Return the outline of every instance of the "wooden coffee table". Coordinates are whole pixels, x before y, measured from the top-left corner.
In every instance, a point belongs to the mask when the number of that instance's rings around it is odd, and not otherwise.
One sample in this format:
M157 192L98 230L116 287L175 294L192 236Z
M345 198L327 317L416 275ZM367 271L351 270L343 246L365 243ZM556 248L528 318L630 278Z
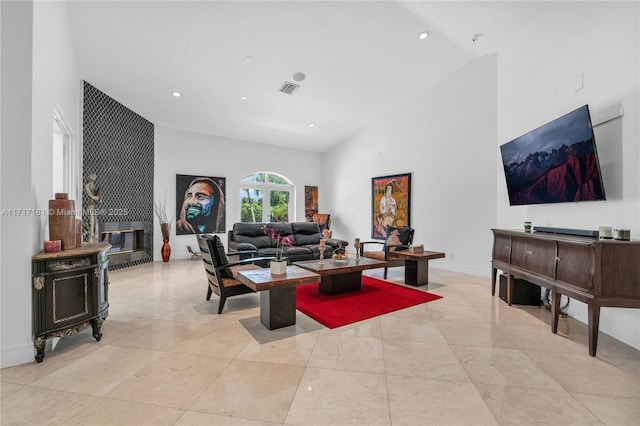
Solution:
M238 271L238 279L253 290L260 293L260 320L263 325L270 330L285 327L296 324L296 286L306 284L312 284L320 282L320 275L295 266L287 266L287 274L277 275L272 275L269 268L242 270Z
M387 262L383 261L361 257L357 263L355 258L351 258L347 264L333 263L332 259L325 259L322 265L319 260L312 260L296 262L294 264L300 267L316 273L321 276L319 291L325 294L332 295L353 291L357 291L361 290L362 271L368 269L380 268L385 266Z
M405 284L417 286L428 285L428 261L432 259L445 258L445 252L425 251L418 253L414 253L407 250L395 251L389 253L390 259L405 259Z

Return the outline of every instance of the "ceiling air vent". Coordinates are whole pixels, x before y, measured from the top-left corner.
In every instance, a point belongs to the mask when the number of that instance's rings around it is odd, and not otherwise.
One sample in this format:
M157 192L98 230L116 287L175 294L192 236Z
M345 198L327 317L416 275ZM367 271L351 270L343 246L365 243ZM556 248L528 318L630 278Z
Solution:
M289 82L285 81L281 88L280 87L280 92L290 95L292 95L296 89L297 90L300 86L299 85Z

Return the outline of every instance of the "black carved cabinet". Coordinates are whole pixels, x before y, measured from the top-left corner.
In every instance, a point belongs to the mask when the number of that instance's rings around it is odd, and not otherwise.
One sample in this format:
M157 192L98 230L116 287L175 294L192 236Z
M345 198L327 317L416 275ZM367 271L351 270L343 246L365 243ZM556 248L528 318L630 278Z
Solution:
M33 336L37 362L42 362L45 355L46 340L51 337L65 337L74 335L91 325L93 330L93 337L99 342L102 336L101 327L108 314L108 279L107 268L108 264L107 251L111 246L107 244L84 244L79 248L53 253L40 253L32 257L32 288Z

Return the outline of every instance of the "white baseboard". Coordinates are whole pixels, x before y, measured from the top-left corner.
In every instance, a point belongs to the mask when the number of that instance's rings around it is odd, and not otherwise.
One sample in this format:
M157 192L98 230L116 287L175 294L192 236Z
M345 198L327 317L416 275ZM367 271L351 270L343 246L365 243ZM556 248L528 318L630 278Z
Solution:
M430 267L438 268L455 272L465 273L466 274L485 277L491 277L491 272L490 268L482 268L471 266L454 263L446 261L438 260L434 260L429 263Z
M18 346L10 348L3 348L0 352L0 368L5 368L28 363L34 362L35 358L35 352L34 347L31 342L30 344L22 346Z

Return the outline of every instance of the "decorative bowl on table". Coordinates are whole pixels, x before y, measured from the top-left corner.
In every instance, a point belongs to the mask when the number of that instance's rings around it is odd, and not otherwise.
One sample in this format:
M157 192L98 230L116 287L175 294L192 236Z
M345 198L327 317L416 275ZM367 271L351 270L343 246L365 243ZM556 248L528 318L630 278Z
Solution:
M332 261L333 263L338 265L342 264L346 264L349 262L349 258L345 248L342 247L342 245L338 245L340 246L332 252L332 257L331 255Z

